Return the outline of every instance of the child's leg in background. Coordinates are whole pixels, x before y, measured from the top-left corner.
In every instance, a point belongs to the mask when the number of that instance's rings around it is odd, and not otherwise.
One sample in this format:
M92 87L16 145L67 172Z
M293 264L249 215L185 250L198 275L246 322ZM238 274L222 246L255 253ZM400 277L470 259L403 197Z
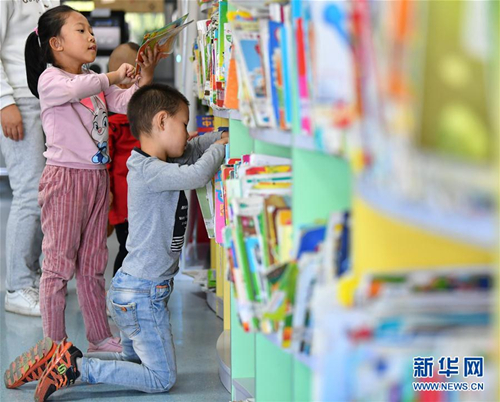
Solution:
M96 344L112 336L110 329L106 312L106 302L104 273L106 268L108 256L107 241L107 223L108 215L109 179L107 170L102 170L81 170L77 179L78 185L87 192L88 202L88 207L84 214L84 224L82 228L82 235L78 253L76 275L78 297L85 325L87 338L91 343Z
M120 247L114 263L114 270L113 277L122 265L124 259L128 253L126 247L126 243L128 235L128 221L115 225L116 234Z
M66 306L67 282L74 276L79 245L81 236L83 211L87 209L86 202L82 189L74 185L74 173L78 170L54 166L46 166L40 182L39 191L39 201L41 208L41 222L44 235L42 247L44 256L43 265L43 271L40 283L40 304L44 334L59 342L66 336L64 311Z
M123 354L135 355L128 351L131 345L141 364L130 361L107 360L85 357L80 362L78 369L81 373L81 380L90 383L104 383L125 386L129 388L151 393L168 391L175 383L177 374L175 352L170 322L170 314L167 306L168 300L173 289L173 280L156 283L138 278L125 274L119 271L113 280L113 284L108 293L108 303L114 320L124 335Z

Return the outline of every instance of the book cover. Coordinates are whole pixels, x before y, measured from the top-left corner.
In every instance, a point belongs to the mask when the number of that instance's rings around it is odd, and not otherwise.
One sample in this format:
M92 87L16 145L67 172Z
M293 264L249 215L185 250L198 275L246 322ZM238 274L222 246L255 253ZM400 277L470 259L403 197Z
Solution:
M259 23L255 20L246 21L236 20L231 20L231 24L235 46L234 52L236 56L238 76L240 84L240 111L246 120L245 123L251 127L270 127L270 117L271 110L268 109L265 76L262 60L259 29Z
M278 210L288 208L289 204L282 196L272 195L265 198L264 202L265 206L266 231L265 236L265 242L267 245L267 250L268 254L267 258L269 266L272 266L278 263L279 259L278 252L277 227L276 226L276 215Z
M292 213L291 209L278 209L276 216L276 222L279 256L279 258L281 263L287 262L291 260L292 250L293 246L292 241L293 236L292 217Z
M238 110L239 108L238 90L239 86L239 78L238 80L236 61L233 55L233 51L232 50L229 62L227 77L227 84L225 94L224 106L227 108L232 109Z
M209 181L206 186L198 189L196 191L200 207L209 238L215 238L214 223L214 200L213 185L213 181Z
M247 160L243 159L244 162L248 162L250 165L254 166L277 165L291 165L292 161L290 158L286 158L263 154L253 153L247 156Z
M329 153L340 154L344 153L346 136L354 129L358 114L357 110L358 106L356 84L356 72L350 28L352 17L351 3L336 0L329 2L309 2L311 21L315 21L314 25L311 24L312 34L310 42L310 48L312 79L312 100L314 104L312 111L314 126L314 134L316 142L324 150Z
M234 171L234 167L232 166L223 166L222 169L222 189L223 193L224 213L226 227L230 222L229 211L229 196L227 186L227 181L231 178L232 174Z
M223 195L221 169L216 173L214 185L215 195L215 209L214 213L215 229L215 239L218 244L223 244L223 231L226 222L225 218L224 203Z
M300 259L301 255L306 252L312 253L314 252L318 252L320 244L324 242L326 234L326 227L324 224L319 226L307 227L301 229L300 238L297 253L297 259Z
M299 271L297 281L295 297L293 320L293 326L292 349L296 352L303 353L309 355L311 351L313 325L312 300L318 275L319 268L321 263L321 254L306 253L301 256L298 262L298 267Z
M291 128L292 116L292 99L293 95L292 91L291 54L292 45L291 42L291 28L287 18L285 18L285 22L280 30L281 48L282 56L283 86L284 90L283 92L284 96L285 114L285 125L284 129L288 130ZM288 12L289 10L289 6L285 6L283 11Z
M229 66L232 55L232 45L233 47L232 33L230 25L228 22L225 22L223 26L224 38L224 46L222 62L223 64L222 76L223 80L226 84L227 88L228 78Z
M278 127L282 128L286 128L285 116L285 112L284 89L282 68L283 60L279 39L281 31L282 24L274 21L269 21L269 44L268 48L269 56L269 80L270 96L275 120Z
M269 50L270 36L269 25L267 20L259 20L260 48L260 52L261 61L263 68L263 73L265 81L266 90L265 101L268 110L271 111L272 109L272 97L271 93L272 87L272 80L270 64L270 57ZM277 127L277 122L275 118L274 113L270 112L272 113L268 113L270 127Z
M304 23L303 18L298 18L296 22L297 63L298 81L298 86L300 110L301 134L308 136L312 135L312 126L310 112L310 98L308 84L306 54L306 32L304 29Z
M197 129L198 135L201 135L207 132L211 132L214 131L214 118L213 116L199 115L197 116L196 117L197 125Z
M218 81L225 82L224 69L224 62L226 55L227 50L226 45L227 41L226 37L225 26L228 21L227 19L228 1L219 1L219 5L218 38L218 73ZM223 98L220 100L223 101Z
M173 52L176 38L179 33L193 21L185 22L189 14L187 14L160 29L144 35L142 42L138 51L137 58L139 62L143 61L142 53L148 48L152 51L157 43L158 44L160 52L165 54L169 54ZM140 67L138 63L136 66L136 75L140 73Z

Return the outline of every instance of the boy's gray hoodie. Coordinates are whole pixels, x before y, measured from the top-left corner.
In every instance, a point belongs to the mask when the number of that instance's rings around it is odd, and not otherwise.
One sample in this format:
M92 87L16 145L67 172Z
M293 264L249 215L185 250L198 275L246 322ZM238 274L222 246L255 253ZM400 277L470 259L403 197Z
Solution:
M212 132L196 138L188 142L185 152L181 157L164 162L156 157L152 157L137 148L133 150L127 164L129 171L127 178L128 186L128 209L129 233L126 245L128 254L123 263L121 270L129 275L153 281L160 281L172 278L178 271L178 264L187 223L187 200L183 190L191 190L205 186L217 172L224 159L225 149L222 144L212 144L222 136L220 132Z

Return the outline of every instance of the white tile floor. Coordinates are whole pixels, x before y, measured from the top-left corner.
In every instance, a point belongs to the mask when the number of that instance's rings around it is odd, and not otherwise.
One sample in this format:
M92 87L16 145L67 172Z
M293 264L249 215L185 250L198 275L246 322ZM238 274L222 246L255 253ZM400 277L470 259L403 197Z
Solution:
M49 399L55 401L100 400L126 401L130 400L149 401L193 402L202 401L229 401L231 398L219 380L216 352L216 342L223 328L222 323L207 306L204 293L187 276L177 275L175 289L169 303L176 349L178 370L178 382L168 394L159 394L151 395L103 384L93 385L80 384L57 392ZM30 347L42 337L41 319L16 315L4 312L5 276L5 228L11 197L10 190L5 179L0 179L0 369L3 374L10 361ZM83 350L87 350L84 327L76 296L74 279L69 285L68 299L66 313L67 332L70 340ZM0 402L33 401L33 393L36 385L32 383L15 390L8 390L1 384L0 389ZM106 275L108 284L112 273L112 263L118 247L115 234L107 241L111 256Z

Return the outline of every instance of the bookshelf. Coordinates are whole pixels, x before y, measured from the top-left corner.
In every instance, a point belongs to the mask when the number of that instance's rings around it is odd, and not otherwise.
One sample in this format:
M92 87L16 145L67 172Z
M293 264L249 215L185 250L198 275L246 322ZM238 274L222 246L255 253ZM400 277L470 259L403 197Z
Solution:
M286 146L278 145L270 137L275 131L264 129L249 129L237 120L230 119L230 158L253 152L288 158L292 159L294 183L292 201L293 220L296 234L301 226L327 219L332 211L343 211L351 206L352 179L349 165L345 160L318 152L295 147L293 141L287 142ZM258 333L245 333L239 323L233 298L231 305L231 364L233 387L233 399L246 394L240 390L246 386L247 391L258 400L311 401L314 362L312 358L293 353L281 347L275 336ZM293 139L291 134L279 133ZM247 387L254 387L253 393Z
M353 171L354 162L346 156L331 155L325 152L318 137L301 135L300 111L297 64L291 64L290 69L291 79L292 115L291 130L244 126L241 111L212 107L214 117L224 119L221 125L228 125L230 135L229 158L238 158L246 154L254 153L291 158L293 171L292 214L294 242L298 238L301 228L326 220L335 212L352 211L352 240L351 253L353 265L350 277L338 283L332 293L336 292L342 304L348 309L353 303L354 293L360 280L369 273L388 273L416 271L434 271L440 267L475 268L491 267L500 260L496 248L498 241L496 216L470 217L436 212L419 203L412 203L377 189L370 180L361 179ZM277 336L244 331L238 318L234 289L223 277L223 281L224 325L226 331L230 331L231 381L232 401L253 398L257 401L280 401L303 402L316 400L315 385L321 369L318 359L283 348ZM247 3L229 1L228 9L233 11ZM259 15L263 15L263 2L252 2ZM224 270L224 262L220 260L218 269ZM297 44L292 40L293 51ZM205 105L210 106L210 102L202 101Z

